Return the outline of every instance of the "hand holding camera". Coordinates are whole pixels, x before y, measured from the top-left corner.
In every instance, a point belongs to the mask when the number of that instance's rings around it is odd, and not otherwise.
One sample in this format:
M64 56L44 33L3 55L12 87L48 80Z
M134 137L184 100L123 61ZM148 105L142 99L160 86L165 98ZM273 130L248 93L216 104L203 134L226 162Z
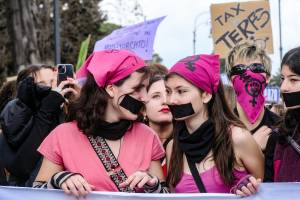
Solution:
M71 94L72 95L76 97L78 97L80 93L81 88L77 82L72 78L67 78L67 79L61 82L60 83L57 88L56 88L53 90L59 93L66 98L69 98Z
M67 99L69 99L71 95L72 96L76 97L79 96L81 87L79 85L74 79L74 74L73 65L71 64L59 64L58 67L58 73L57 84L58 86L54 90L58 92Z

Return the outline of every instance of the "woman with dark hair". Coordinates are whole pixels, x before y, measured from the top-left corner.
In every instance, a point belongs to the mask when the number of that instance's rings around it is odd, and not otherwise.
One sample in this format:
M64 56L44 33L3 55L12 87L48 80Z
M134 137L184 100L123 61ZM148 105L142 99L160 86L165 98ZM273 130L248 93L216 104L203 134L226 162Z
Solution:
M78 78L87 77L80 96L74 103L70 105L68 123L61 124L46 138L39 148L39 152L44 156L43 163L35 182L35 187L60 188L66 193L78 197L87 195L91 190L102 191L144 192L165 192L160 182L164 180L159 160L164 156L164 151L156 134L148 127L141 123L135 122L142 107L147 99L146 87L147 83L147 72L144 61L133 53L125 50L95 51L87 60L77 75Z
M279 140L277 144L275 149L274 162L274 182L300 182L300 175L299 171L300 165L300 109L300 47L296 48L292 49L285 54L281 63L281 91L284 102L287 110L282 121L278 130L279 136Z
M234 192L239 195L246 196L255 193L263 175L263 156L261 151L253 138L244 126L232 112L226 102L222 84L220 80L220 64L218 55L195 55L181 60L172 67L169 72L166 83L168 95L168 103L176 123L174 130L174 138L169 144L167 148L168 174L168 182L173 191L178 193L201 192L224 193Z
M145 105L144 119L147 124L156 132L163 146L165 150L167 145L171 140L172 138L173 123L172 119L172 115L169 108L167 104L167 95L166 90L165 83L164 79L168 72L167 68L162 65L158 64L153 64L149 66L149 84L147 88L149 100ZM166 161L165 157L161 159L161 163L163 168L164 175L167 176L167 170Z
M63 111L60 106L65 102L63 95L68 92L76 94L80 91L75 91L76 85L73 80L69 80L65 81L56 87L56 82L57 74L54 67L46 65L32 65L19 72L17 79L17 93L15 98L7 103L1 113L0 118L0 122L3 133L0 137L0 150L1 158L0 162L9 173L8 180L8 184L14 186L27 186L31 187L41 163L41 157L37 151L37 149L44 139L50 132L54 128L63 121ZM69 88L61 89L66 85L71 85L75 87Z

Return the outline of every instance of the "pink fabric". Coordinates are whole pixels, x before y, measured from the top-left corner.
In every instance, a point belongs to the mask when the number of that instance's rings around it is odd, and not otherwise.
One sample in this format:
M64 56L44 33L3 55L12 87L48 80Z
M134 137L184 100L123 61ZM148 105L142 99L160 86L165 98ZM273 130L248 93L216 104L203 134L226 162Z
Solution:
M237 98L237 100L241 106L247 117L250 123L254 124L256 122L264 108L265 99L264 95L264 91L267 84L266 83L266 79L262 74L258 73L254 73L249 70L247 70L244 74L235 76L232 81L233 85Z
M189 81L197 87L211 94L217 91L218 86L220 79L220 65L219 56L217 55L194 55L196 56L191 56L183 59L179 61L170 69L169 73L175 73L181 76Z
M215 166L210 169L200 174L201 178L202 181L206 189L207 194L208 193L230 193L230 190L239 180L248 175L248 172L244 171L237 170L235 169L233 173L236 178L234 184L229 186L224 184L218 172L216 167ZM175 193L199 193L199 191L192 175L184 173L181 179L175 188Z
M145 61L132 52L127 50L106 50L104 51L97 51L90 55L83 65L76 74L76 78L80 79L87 76L88 72L92 74L97 83L98 87L104 87L107 85L112 84L124 78L132 73L137 70L145 66Z
M63 166L65 170L82 174L89 183L95 186L97 191L119 191L107 174L103 165L85 135L79 131L75 122L68 122L60 125L52 131L48 137L42 143L38 150L45 158L59 165ZM137 170L148 170L151 161L161 159L165 155L164 150L156 134L150 128L143 124L139 123L134 123L132 128L124 135L118 159L118 161L128 177Z
M280 144L280 140L276 145L274 155L274 181L277 182L300 182L300 162L299 155L297 152L290 144L286 143ZM300 134L298 133L294 133L296 134L292 137L299 145L300 141Z
M277 182L278 181L279 173L281 162L281 160L274 160L274 181Z

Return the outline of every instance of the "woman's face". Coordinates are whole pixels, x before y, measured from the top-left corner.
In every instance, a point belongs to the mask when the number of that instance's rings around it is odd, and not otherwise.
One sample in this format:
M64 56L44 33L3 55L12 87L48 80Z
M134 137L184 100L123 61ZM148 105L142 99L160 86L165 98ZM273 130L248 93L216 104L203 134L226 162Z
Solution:
M47 68L42 68L37 72L36 79L36 83L41 85L46 86L53 88L56 87L57 81L57 74L54 70Z
M117 112L119 113L119 119L136 120L138 116L138 115L132 113L128 110L119 105L120 104L125 96L126 95L128 95L132 97L137 100L144 102L144 103L148 101L147 93L146 89L148 82L148 78L144 78L145 74L143 73L133 72L128 79L127 78L121 86L117 86L113 85L113 89L112 90L113 92L112 105Z
M160 80L155 82L154 82L150 87L148 91L148 96L149 100L146 104L146 114L150 122L157 123L157 124L162 123L171 123L172 121L172 115L167 105L167 94L165 85L164 80Z
M194 111L194 114L189 116L177 119L175 117L175 120L185 120L196 117L201 117L206 116L206 107L204 106L204 102L208 102L209 101L211 97L207 99L207 97L203 98L204 93L206 96L206 92L201 93L199 89L189 82L185 80L185 79L177 75L171 75L173 76L169 77L166 83L168 98L167 96L167 101L169 105L178 105L191 103Z
M289 67L287 65L283 65L281 72L281 88L280 88L282 93L285 93L296 92L300 91L300 75L297 74L291 71Z

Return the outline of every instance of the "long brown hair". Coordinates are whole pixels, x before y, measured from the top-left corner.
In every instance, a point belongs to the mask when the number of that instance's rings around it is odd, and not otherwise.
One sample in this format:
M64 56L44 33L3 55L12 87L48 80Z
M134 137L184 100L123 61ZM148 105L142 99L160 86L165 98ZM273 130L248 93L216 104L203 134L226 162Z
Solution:
M233 172L234 168L234 164L236 160L233 148L230 126L245 127L242 123L234 114L229 107L227 101L226 101L222 82L220 81L217 92L213 96L207 106L208 116L213 121L215 128L214 143L212 149L214 161L217 169L223 181L227 185L233 183L235 176L234 178ZM183 153L179 147L178 138L178 130L177 125L175 125L174 132L173 146L172 153L170 160L170 165L168 169L168 173L167 180L168 184L174 187L177 185L181 178L183 170Z

